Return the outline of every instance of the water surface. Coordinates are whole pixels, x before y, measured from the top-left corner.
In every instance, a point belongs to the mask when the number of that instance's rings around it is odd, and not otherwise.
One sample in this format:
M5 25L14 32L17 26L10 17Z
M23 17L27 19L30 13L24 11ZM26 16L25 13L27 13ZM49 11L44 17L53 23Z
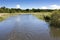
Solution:
M34 16L30 14L23 14L25 15L20 15L11 17L0 23L0 40L60 40L60 36L59 33L60 35L60 30L58 30L55 28L50 28L48 23L39 19L38 19Z

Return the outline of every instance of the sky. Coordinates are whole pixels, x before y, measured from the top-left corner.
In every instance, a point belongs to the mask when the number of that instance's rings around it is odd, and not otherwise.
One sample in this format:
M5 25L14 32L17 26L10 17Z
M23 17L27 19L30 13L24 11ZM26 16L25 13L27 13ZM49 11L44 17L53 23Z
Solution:
M30 9L34 8L37 9L37 8L42 9L60 9L60 0L0 0L0 7L4 6L8 8L18 8L25 9L29 8Z

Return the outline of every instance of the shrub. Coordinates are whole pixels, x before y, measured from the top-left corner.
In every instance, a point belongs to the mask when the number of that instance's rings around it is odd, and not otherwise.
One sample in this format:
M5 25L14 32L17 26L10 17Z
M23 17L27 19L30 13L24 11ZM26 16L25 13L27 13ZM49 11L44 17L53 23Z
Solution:
M44 20L47 22L51 21L50 20L50 17L48 16L44 16Z
M56 27L60 27L60 11L54 11L52 15L51 16L51 23L50 21L51 25L52 25Z
M0 21L4 20L2 19L4 18L0 17Z

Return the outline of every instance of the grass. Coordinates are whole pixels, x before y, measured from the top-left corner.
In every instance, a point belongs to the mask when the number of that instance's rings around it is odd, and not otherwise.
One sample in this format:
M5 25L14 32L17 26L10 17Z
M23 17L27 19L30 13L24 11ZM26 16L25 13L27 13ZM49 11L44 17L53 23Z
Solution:
M60 27L60 15L59 12L54 12L53 14L52 12L35 12L35 13L0 13L0 21L2 21L8 18L8 17L11 17L11 16L16 16L21 14L31 14L37 17L37 18L39 18L39 19L44 20L46 21L47 17L50 18L48 21L50 22L51 25L54 25L58 27L59 26ZM46 18L45 17L46 17ZM50 20L51 19L51 20Z
M49 12L38 12L36 13L0 13L0 21L2 21L9 17L18 15L23 14L31 14L35 16L40 19L44 20L44 16L50 16L52 14Z
M53 26L58 27L60 28L60 11L56 11L52 13L54 14L51 15L51 19L50 22L51 20L50 24Z
M15 16L16 14L13 15L13 12L12 14L10 13L0 13L0 21L2 21L8 18L8 17Z
M35 16L40 19L45 20L44 16L45 17L46 16L51 17L51 14L53 13L47 12L40 12L42 13L38 13L32 14Z

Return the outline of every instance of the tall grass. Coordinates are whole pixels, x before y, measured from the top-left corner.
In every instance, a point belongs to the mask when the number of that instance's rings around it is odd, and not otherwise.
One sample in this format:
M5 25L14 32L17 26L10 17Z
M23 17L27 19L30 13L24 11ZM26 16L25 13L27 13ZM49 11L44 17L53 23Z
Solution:
M50 24L56 27L60 27L60 11L54 11L52 15L51 16Z

